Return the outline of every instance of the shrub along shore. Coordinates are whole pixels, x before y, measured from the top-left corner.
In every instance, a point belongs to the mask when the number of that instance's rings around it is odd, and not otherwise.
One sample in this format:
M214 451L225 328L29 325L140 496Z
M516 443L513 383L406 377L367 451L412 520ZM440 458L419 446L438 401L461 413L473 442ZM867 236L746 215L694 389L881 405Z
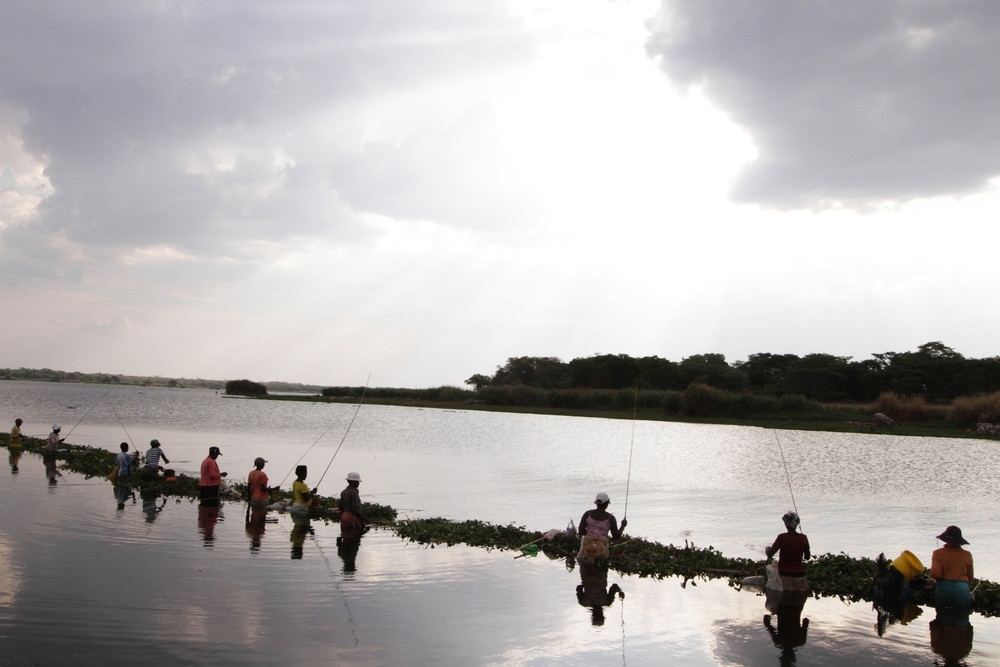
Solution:
M501 526L476 520L454 521L441 518L396 520L396 510L389 506L364 502L364 512L371 522L392 530L403 539L426 546L465 544L472 547L513 551L535 546L554 558L573 558L579 544L575 535L559 534L552 540L543 540L543 533L512 524ZM635 537L627 537L612 543L608 567L621 574L656 578L681 577L685 586L690 580L727 579L730 586L739 588L742 578L762 574L767 561L727 557L712 547L700 548L686 542L684 546L665 545ZM818 597L837 597L845 601L873 601L876 562L869 558L855 558L842 554L825 554L806 562L806 571L814 595ZM112 468L117 454L100 448L65 444L56 457L61 468L91 478L105 478ZM135 474L124 480L130 487L167 496L197 498L199 494L198 479L179 473L174 481L140 482ZM1000 584L980 579L977 587L973 610L986 616L1000 616ZM25 436L23 451L41 455L45 441ZM333 498L324 498L323 506L317 510L319 518L329 518L337 506ZM237 483L229 485L245 499L247 490L245 484ZM8 447L8 434L0 432L0 446ZM275 495L288 499L290 491ZM521 553L532 554L535 549L527 549Z
M257 400L364 403L429 408L475 410L603 418L753 426L764 428L840 432L876 431L905 436L928 436L958 438L988 438L976 431L978 420L1000 420L1000 393L958 398L947 404L929 404L925 400L885 393L871 403L823 403L795 395L777 397L727 391L700 384L694 384L682 391L643 389L544 389L515 385L486 388L474 391L451 387L423 389L404 389L349 387L326 388L320 395L257 395L245 397ZM875 423L873 416L881 412L895 421L891 427Z

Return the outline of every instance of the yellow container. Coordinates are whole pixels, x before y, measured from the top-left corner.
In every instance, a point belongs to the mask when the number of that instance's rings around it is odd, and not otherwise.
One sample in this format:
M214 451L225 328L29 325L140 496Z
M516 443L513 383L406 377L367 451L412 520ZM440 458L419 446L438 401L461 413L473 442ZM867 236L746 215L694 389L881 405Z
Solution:
M920 560L910 551L904 550L897 558L891 561L890 565L899 571L907 581L920 574L924 571L924 567Z

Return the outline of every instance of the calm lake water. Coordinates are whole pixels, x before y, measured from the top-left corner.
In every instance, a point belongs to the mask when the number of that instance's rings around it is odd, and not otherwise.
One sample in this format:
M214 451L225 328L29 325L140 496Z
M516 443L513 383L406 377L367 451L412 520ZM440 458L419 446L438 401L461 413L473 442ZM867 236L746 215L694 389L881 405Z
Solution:
M388 531L372 530L353 554L338 547L339 525L316 522L305 533L285 514L270 513L265 524L248 524L243 503L227 503L213 513L188 500L134 497L119 511L110 483L66 473L50 486L41 458L27 453L0 480L0 665L144 664L366 664L777 665L794 658L802 665L943 665L930 643L933 609L878 636L871 605L810 598L801 613L809 629L786 625L776 641L763 622L765 598L715 582L660 581L608 575L626 594L606 608L603 626L576 600L581 574L561 561L462 547L428 548L406 543ZM348 470L362 474L362 499L395 506L402 516L476 519L546 531L578 520L598 490L608 492L619 520L627 510L629 533L662 543L712 545L727 555L759 558L781 528L780 515L793 505L780 454L786 459L795 501L814 552L893 557L908 548L928 565L938 532L957 523L970 541L978 576L1000 582L998 453L995 441L897 437L881 434L831 434L749 428L387 407L242 400L201 390L0 382L0 402L7 429L19 415L24 433L44 437L57 421L70 442L117 450L118 442L131 441L142 451L157 437L176 470L194 475L210 444L222 448L221 468L243 480L255 456L265 456L271 481L288 487L299 459L322 494L338 495ZM1000 620L973 615L974 643L965 665L1000 664ZM782 659L781 641L798 645Z

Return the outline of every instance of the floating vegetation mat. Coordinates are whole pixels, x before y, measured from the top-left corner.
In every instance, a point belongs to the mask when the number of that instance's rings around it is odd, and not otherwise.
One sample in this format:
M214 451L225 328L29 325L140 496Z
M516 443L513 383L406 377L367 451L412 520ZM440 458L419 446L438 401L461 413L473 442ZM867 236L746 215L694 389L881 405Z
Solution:
M114 467L118 453L95 447L72 445L64 443L56 455L61 469L84 475L85 478L106 478ZM199 478L179 473L169 481L165 478L149 481L140 480L137 471L141 463L137 463L129 477L119 479L117 483L148 493L179 497L198 498L200 494ZM392 523L398 514L393 507L363 502L362 508L369 523ZM319 506L312 508L311 514L316 518L338 518L336 497L321 497ZM248 489L246 482L224 483L223 500L246 500ZM23 451L42 455L46 441L37 438L23 437ZM291 491L282 490L271 495L274 501L293 498ZM0 433L0 446L8 446L9 434Z
M655 578L678 577L683 579L682 585L700 580L725 578L731 587L740 588L743 577L763 575L766 560L726 557L713 547L701 548L686 542L684 546L665 545L626 535L622 540L611 541L608 567L621 574ZM463 544L490 549L517 551L529 556L542 551L550 557L574 557L579 545L578 536L560 531L555 534L529 530L513 524L495 525L476 520L456 522L441 518L400 520L391 527L403 539L430 546ZM851 557L845 554L824 554L805 562L806 574L815 597L835 597L849 602L874 601L874 581L878 566L873 559ZM972 610L985 616L1000 616L1000 584L979 579Z
M578 536L562 531L550 532L551 539L544 539L546 534L512 524L496 525L476 520L458 522L440 518L396 520L397 512L393 507L363 502L363 510L370 523L386 525L405 540L430 546L463 544L479 548L517 551L529 556L541 552L553 558L573 558L579 548ZM700 548L686 542L684 546L667 545L627 536L621 540L611 542L608 567L623 575L658 578L679 577L686 584L691 581L725 578L731 587L740 588L743 577L763 575L766 560L726 557L713 547ZM845 554L825 554L804 562L813 596L834 597L850 602L873 601L877 566L873 559L851 557ZM65 445L57 455L61 468L90 478L106 476L114 466L117 453L94 447ZM123 481L130 487L171 496L198 498L199 479L179 473L173 481L160 480L142 483L135 474ZM977 580L972 610L985 616L1000 616L1000 584L985 580ZM336 517L336 499L325 497L314 513L320 518ZM46 441L36 438L24 437L23 451L41 454ZM235 483L227 486L234 499L246 498L247 484ZM8 434L0 432L0 446L7 447ZM292 497L289 490L274 494L275 499Z

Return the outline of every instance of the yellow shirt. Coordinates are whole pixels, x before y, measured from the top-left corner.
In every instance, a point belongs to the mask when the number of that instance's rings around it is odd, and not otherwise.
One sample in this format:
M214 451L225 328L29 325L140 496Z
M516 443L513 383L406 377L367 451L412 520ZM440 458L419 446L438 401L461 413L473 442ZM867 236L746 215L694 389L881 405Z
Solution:
M20 429L16 424L11 430L8 443L10 447L22 447L22 435Z
M295 505L308 506L309 502L306 498L310 492L308 485L304 481L296 480L292 486L293 496Z

